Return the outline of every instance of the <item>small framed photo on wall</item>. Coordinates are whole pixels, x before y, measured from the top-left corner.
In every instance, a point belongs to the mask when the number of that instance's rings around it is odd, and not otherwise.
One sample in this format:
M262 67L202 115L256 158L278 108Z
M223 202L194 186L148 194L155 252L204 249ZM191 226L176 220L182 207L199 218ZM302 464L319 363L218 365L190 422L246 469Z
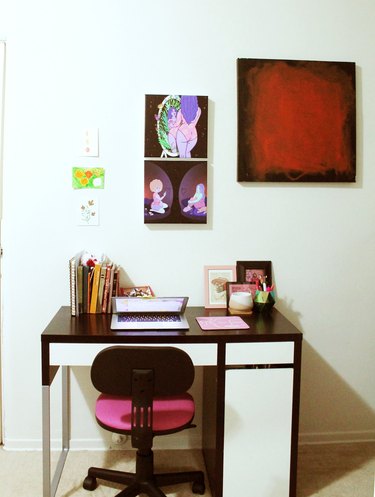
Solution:
M237 281L244 283L249 283L250 285L252 295L254 296L257 289L263 289L264 284L268 287L272 286L272 265L271 261L237 261L236 266L237 277Z
M227 304L226 289L226 284L229 282L236 281L236 266L205 266L204 269L205 308L226 308Z

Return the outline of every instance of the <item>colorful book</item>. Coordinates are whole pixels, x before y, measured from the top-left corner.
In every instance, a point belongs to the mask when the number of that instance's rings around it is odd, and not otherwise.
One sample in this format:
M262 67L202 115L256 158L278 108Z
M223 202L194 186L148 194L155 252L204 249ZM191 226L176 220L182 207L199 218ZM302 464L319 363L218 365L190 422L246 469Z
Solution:
M89 267L87 266L83 266L83 278L82 282L83 290L83 304L82 302L83 309L82 313L86 313L88 312L87 308L88 296L88 291L89 271Z
M78 300L78 311L80 315L83 311L83 268L82 264L79 264L77 270L77 280Z
M119 294L119 290L120 286L119 277L120 266L118 265L116 265L114 272L114 277L112 291L112 297L118 296Z
M69 261L69 266L70 288L70 301L71 313L74 317L79 315L78 292L78 283L77 272L80 261L82 251L73 257Z
M86 257L87 252L83 251L69 259L70 299L71 314L74 316L85 313L110 313L112 306L111 298L119 294L120 278L119 274L120 266L115 265L104 255L99 259L91 255L91 260Z
M112 265L110 274L109 289L108 294L107 311L105 312L110 313L112 309L112 300L113 288L115 269L115 265Z
M99 290L99 286L101 269L101 264L96 264L94 268L93 269L92 286L91 290L90 313L96 313L97 307L97 303Z
M88 269L87 288L87 308L86 312L89 313L90 311L91 298L92 288L92 280L94 272L94 268L93 267L89 267Z
M100 275L99 286L97 303L96 308L96 312L101 314L102 310L102 309L104 293L105 280L106 276L107 264L105 263L101 265Z
M74 257L69 260L69 265L70 287L70 300L71 314L76 317L78 310L77 298L76 279L76 262L75 257Z
M102 304L102 313L106 313L108 308L110 297L110 286L111 276L113 265L114 264L108 264L106 268L105 282L104 287L103 299Z

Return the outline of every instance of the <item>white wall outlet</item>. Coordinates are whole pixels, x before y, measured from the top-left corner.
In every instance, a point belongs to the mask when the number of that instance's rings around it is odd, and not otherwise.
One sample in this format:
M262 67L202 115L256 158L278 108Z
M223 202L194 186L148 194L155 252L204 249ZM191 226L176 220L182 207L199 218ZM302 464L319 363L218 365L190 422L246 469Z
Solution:
M124 445L127 441L129 436L116 433L112 433L112 443L116 445Z

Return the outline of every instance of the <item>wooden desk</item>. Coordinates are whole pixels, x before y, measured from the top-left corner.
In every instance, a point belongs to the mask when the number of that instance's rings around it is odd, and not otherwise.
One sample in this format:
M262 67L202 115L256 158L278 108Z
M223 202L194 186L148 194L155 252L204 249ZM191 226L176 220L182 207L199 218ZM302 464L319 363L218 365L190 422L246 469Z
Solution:
M69 447L69 366L89 366L99 350L114 344L133 344L172 345L186 350L192 358L194 364L204 366L203 393L203 434L202 447L213 497L231 497L243 494L264 497L271 495L282 497L296 497L296 479L302 333L275 308L268 314L257 314L244 318L250 325L249 330L211 331L202 331L194 317L226 315L225 309L205 309L201 307L189 307L186 312L190 327L188 332L169 331L113 332L110 328L111 315L87 314L76 317L70 316L70 307L61 307L42 334L43 470L43 497L51 497L55 495ZM50 388L58 368L62 367L62 452L54 475L51 481L50 456Z

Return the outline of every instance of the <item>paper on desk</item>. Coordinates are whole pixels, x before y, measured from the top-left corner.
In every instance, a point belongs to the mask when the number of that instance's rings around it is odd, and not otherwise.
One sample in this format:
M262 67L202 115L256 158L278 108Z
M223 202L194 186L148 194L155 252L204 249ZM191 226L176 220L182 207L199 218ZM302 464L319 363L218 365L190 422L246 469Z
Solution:
M240 329L248 329L249 325L239 316L215 316L213 317L197 317L196 319L202 330L217 330Z

